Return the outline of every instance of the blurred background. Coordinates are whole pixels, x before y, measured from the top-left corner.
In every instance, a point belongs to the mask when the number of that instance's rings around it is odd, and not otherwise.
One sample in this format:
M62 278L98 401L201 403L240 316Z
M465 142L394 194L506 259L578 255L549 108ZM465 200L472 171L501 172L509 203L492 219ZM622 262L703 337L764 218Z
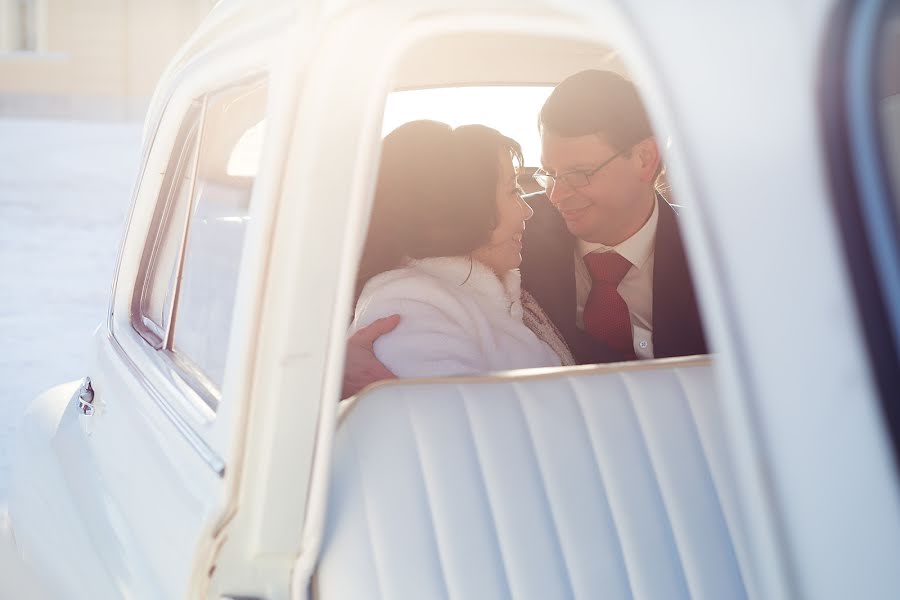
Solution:
M155 84L166 64L214 4L211 0L0 0L0 118L23 118L79 120L123 121L141 120Z

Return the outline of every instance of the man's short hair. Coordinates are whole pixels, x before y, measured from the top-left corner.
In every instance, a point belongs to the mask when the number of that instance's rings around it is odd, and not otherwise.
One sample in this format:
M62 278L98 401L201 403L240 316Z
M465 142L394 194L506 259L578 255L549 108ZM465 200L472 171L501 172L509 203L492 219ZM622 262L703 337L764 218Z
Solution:
M607 142L619 150L626 150L638 142L654 134L639 94L633 83L613 71L585 70L572 75L557 85L544 104L539 114L539 128L563 137L576 137L593 134L601 134Z

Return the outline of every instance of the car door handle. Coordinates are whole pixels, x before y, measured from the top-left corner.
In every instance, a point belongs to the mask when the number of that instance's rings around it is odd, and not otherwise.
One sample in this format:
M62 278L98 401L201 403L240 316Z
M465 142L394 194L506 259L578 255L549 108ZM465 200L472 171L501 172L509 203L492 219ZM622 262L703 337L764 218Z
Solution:
M94 413L94 407L93 403L94 397L94 391L92 387L90 377L85 377L82 381L78 394L79 409L85 416L92 416Z

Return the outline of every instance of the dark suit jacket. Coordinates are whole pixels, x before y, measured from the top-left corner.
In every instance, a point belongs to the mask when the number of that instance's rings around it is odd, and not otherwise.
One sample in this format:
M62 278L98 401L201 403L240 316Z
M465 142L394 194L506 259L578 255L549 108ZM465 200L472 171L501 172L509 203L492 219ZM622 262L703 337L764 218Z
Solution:
M534 215L527 225L524 237L523 260L521 266L522 286L531 293L560 331L579 364L622 361L621 355L576 326L575 239L568 231L563 220L543 192L525 197L534 210ZM653 280L653 354L657 358L707 353L707 348L697 306L691 276L687 264L674 210L662 197L658 197L659 213L656 237Z

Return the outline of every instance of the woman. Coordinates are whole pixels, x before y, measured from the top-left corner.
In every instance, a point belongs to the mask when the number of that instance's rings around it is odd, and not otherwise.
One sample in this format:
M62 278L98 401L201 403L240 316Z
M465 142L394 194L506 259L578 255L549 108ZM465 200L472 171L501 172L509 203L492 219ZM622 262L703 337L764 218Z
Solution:
M379 360L398 377L462 375L510 369L572 364L570 352L534 302L526 296L527 311L523 308L519 271L524 227L533 212L522 199L515 179L514 158L522 164L520 144L481 124L456 128L434 121L413 121L398 128L385 137L371 222L357 281L358 300L350 334L381 317L399 313L402 319L394 331L376 340L374 350ZM522 321L525 313L530 323L543 323L541 338Z

